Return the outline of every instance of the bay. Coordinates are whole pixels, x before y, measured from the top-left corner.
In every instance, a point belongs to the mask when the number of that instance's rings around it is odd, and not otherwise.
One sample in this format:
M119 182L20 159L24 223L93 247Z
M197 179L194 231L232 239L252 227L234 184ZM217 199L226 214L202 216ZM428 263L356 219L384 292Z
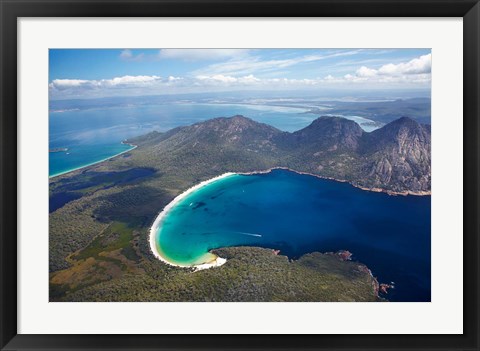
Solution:
M395 288L389 291L387 298L391 301L430 301L431 279L431 240L430 236L431 218L431 196L393 196L382 193L364 191L347 184L284 170L274 170L265 174L242 175L234 174L208 184L190 193L166 213L156 234L156 244L159 252L171 262L184 265L201 263L208 258L208 250L231 246L257 246L280 250L291 259L295 259L306 253L317 251L322 252L334 252L340 250L350 250L353 254L353 259L366 264L381 283L394 283Z

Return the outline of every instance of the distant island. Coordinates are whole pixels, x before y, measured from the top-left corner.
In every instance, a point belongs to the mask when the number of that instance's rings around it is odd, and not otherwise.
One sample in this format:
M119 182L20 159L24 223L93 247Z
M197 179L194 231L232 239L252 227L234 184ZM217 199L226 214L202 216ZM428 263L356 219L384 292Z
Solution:
M391 282L378 282L364 264L350 260L352 254L311 252L291 260L275 247L268 248L250 247L215 248L214 253L229 262L223 266L191 274L191 269L168 266L157 259L150 248L149 231L159 212L179 194L201 182L229 172L239 173L264 172L280 168L348 183L360 189L396 195L431 195L431 127L406 117L399 118L370 133L364 132L356 122L335 116L320 117L308 126L295 132L285 132L242 116L216 118L165 132L154 132L124 141L138 147L114 158L50 180L50 263L50 301L382 301Z

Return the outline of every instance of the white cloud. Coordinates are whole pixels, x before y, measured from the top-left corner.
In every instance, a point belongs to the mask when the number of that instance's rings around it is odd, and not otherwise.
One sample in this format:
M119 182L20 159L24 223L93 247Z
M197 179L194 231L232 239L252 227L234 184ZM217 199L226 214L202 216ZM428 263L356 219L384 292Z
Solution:
M176 81L181 80L184 78L180 77L169 76L168 79L169 82L173 82Z
M208 83L221 83L230 84L234 83L243 84L247 84L245 85L252 84L260 83L263 81L269 81L267 80L262 80L252 75L245 76L241 77L237 77L227 76L218 74L212 76L200 75L195 78L200 81Z
M158 51L136 54L130 49L125 49L120 52L119 58L125 61L158 61L164 59L177 59L187 61L216 60L236 58L236 59L248 55L249 49L161 49Z
M378 71L379 74L390 75L413 74L424 74L431 73L431 54L427 54L411 60L411 61L405 63L393 64L388 64L381 67Z
M324 80L320 79L299 79L277 78L258 78L253 75L244 76L240 77L236 77L220 75L215 75L211 76L198 76L194 78L197 80L197 85L200 83L206 86L210 84L212 85L235 86L259 86L272 87L280 85L287 86L302 86L319 84Z
M49 84L50 88L57 88L55 87L61 88L65 88L78 87L82 86L89 85L91 81L86 80L72 79L58 79L51 81L53 82Z
M158 55L159 58L164 59L180 59L188 61L209 60L213 60L229 58L243 56L250 51L247 49L161 49Z
M324 80L333 83L343 83L347 82L351 83L392 84L428 84L431 80L431 54L424 55L406 62L394 64L392 63L386 64L377 69L362 66L356 70L354 74L347 74L340 78L335 78L330 75L324 78Z
M116 77L112 79L92 80L66 79L58 79L54 80L49 84L49 88L53 90L63 90L74 89L78 90L85 89L97 89L117 87L134 87L150 85L154 82L160 80L162 77L154 76L130 76L126 75L128 76Z
M256 83L260 82L260 79L257 78L253 75L247 75L249 76L245 76L238 79L239 82L246 84Z
M219 74L211 76L201 75L200 75L196 77L198 80L209 82L215 82L228 83L232 83L237 82L237 78L232 77L230 76L226 76Z
M130 49L126 49L121 52L120 57L122 60L129 61L140 61L144 59L144 54L142 53L135 55L133 53Z
M377 71L373 69L371 69L365 66L363 66L356 71L356 75L360 77L372 77L376 75L377 73Z
M124 94L129 95L143 95L181 93L251 89L275 90L280 89L307 89L327 87L351 88L355 86L372 88L389 87L426 87L431 81L431 55L424 55L407 62L386 64L377 68L362 66L343 76L336 76L329 74L322 78L313 78L295 79L276 76L270 77L259 77L251 73L239 75L219 73L207 74L200 74L193 77L183 77L169 76L165 78L156 75L144 76L126 76L97 80L69 79L55 79L49 85L51 98L84 97L111 96ZM317 59L311 55L294 59L282 60L282 66L290 65L296 62ZM223 68L236 66L235 73L246 71L240 67L248 61L244 59L241 64L231 61L221 64ZM266 69L272 65L272 61L259 61L255 58L250 58L257 66Z
M101 80L96 82L98 82L102 85L109 85L113 86L126 85L133 85L149 83L158 80L162 78L158 76L130 76L126 75L128 76L116 77L115 78L108 80Z
M365 66L360 67L356 72L356 77L365 77L388 76L417 75L422 74L431 74L431 54L427 54L411 60L407 62L395 64L391 63L383 65L379 69L375 69L369 68Z
M322 55L308 55L287 59L263 60L259 57L255 56L246 56L238 59L234 59L224 62L212 64L204 68L202 68L193 72L194 75L213 75L218 74L231 76L246 75L262 72L275 71L303 63L313 62L341 56L350 56L358 53L362 50L354 50L350 51L346 51L334 52Z
M120 57L123 59L129 59L133 57L133 54L131 50L130 49L126 49L121 52Z

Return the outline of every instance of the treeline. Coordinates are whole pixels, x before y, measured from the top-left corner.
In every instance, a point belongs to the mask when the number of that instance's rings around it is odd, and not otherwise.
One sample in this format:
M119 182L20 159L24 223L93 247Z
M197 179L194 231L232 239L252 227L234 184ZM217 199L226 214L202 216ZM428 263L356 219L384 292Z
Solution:
M378 301L373 289L373 278L367 273L361 270L358 263L341 261L333 256L315 253L304 256L300 260L289 262L287 257L275 254L269 249L246 247L228 248L215 251L223 257L228 257L227 263L220 267L193 273L189 270L170 267L147 259L144 263L146 275L131 275L115 280L100 283L65 296L62 300L67 301L238 301Z

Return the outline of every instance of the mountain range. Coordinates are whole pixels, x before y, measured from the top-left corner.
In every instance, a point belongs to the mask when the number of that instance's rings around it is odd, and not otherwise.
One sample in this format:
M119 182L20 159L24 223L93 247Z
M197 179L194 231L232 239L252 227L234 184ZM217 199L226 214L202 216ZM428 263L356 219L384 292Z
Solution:
M172 161L177 162L177 167L186 171L193 168L204 167L216 174L223 171L256 171L276 167L285 167L319 176L348 182L359 187L376 191L384 191L392 193L429 194L431 189L431 130L430 125L421 124L407 117L401 117L370 133L365 132L356 122L340 117L320 117L304 128L293 133L281 131L269 125L257 122L243 116L215 118L188 126L175 128L165 133L155 132L126 141L138 146L138 151L149 166L162 169L162 165L171 166Z

